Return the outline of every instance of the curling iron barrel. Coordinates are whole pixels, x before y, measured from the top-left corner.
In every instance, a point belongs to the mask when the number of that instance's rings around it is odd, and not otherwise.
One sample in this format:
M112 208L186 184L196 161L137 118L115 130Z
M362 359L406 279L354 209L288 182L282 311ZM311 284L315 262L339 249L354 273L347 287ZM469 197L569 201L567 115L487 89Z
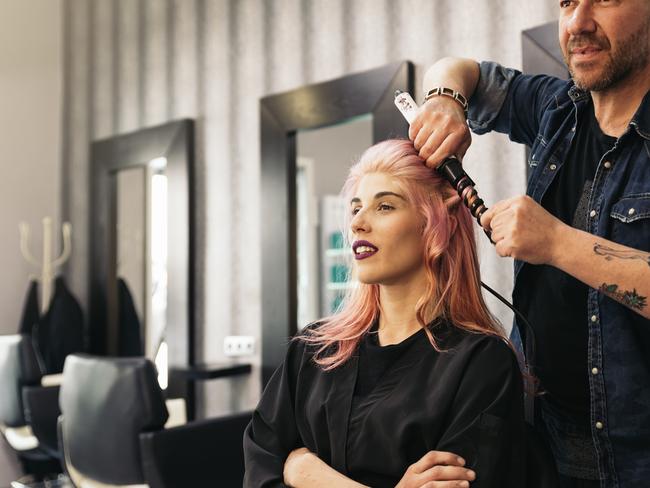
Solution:
M464 204L468 207L472 215L476 218L480 226L480 218L487 210L483 200L479 197L473 181L463 169L459 160L454 157L445 160L436 170L443 175L456 190L463 200Z

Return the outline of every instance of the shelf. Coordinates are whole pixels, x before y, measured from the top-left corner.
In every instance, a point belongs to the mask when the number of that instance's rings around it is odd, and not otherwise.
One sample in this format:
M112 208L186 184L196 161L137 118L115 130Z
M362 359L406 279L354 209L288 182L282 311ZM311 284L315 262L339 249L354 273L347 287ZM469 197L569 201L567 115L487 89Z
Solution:
M346 257L350 255L351 253L351 249L347 248L343 248L339 249L327 249L325 252L325 256L328 257Z
M170 375L174 374L189 380L204 380L235 376L250 373L252 369L251 364L241 363L220 363L216 364L206 364L190 366L176 367L169 367Z
M346 290L355 286L355 284L351 282L346 282L338 283L328 282L326 286L327 290L336 291L341 291Z

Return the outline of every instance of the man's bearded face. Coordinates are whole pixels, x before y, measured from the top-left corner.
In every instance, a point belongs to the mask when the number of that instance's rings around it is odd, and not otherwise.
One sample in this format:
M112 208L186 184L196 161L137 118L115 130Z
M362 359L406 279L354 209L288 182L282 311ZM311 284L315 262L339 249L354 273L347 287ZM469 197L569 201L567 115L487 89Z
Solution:
M631 75L644 69L650 62L650 15L647 8L630 8L630 4L599 10L595 7L590 12L583 14L579 21L570 17L579 14L568 12L560 15L560 42L566 64L577 87L587 91L602 91L614 86Z

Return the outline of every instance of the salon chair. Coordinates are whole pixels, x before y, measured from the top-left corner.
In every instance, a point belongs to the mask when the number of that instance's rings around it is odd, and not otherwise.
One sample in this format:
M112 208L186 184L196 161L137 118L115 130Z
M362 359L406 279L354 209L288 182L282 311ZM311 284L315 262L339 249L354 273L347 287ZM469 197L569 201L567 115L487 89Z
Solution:
M244 430L250 419L251 412L171 426L168 422L169 412L157 379L157 373L152 361L141 357L111 358L72 354L66 359L60 402L62 414L59 420L59 440L64 456L64 465L69 477L77 487L83 488L132 485L155 488L208 487L241 487L244 473L242 441Z
M54 385L42 386L43 381L47 382L49 378L43 377L29 335L5 335L0 337L0 429L8 444L15 451L23 466L24 471L37 477L61 471L56 439L57 418L59 414L58 397L59 386Z

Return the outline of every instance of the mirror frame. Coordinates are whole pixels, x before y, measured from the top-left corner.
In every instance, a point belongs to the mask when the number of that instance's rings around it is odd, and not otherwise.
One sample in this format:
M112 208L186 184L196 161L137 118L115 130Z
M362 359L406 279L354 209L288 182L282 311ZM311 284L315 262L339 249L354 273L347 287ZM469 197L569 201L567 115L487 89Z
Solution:
M193 249L195 244L193 175L194 159L194 122L188 118L92 142L91 149L90 241L91 245L89 269L90 301L89 339L91 353L103 355L119 355L119 340L116 268L117 244L116 228L117 190L115 172L129 168L147 166L152 159L163 157L167 159L165 174L168 178L168 287L165 337L168 345L168 367L193 365L195 360L194 347L194 298L195 286Z
M373 143L393 137L408 137L408 125L393 104L395 89L413 93L414 67L410 61L399 61L374 69L303 87L283 93L263 97L260 102L261 134L261 166L262 320L262 386L266 385L273 372L283 361L289 338L297 332L297 258L296 235L296 132L305 129L312 129L336 124L360 115L373 114Z

